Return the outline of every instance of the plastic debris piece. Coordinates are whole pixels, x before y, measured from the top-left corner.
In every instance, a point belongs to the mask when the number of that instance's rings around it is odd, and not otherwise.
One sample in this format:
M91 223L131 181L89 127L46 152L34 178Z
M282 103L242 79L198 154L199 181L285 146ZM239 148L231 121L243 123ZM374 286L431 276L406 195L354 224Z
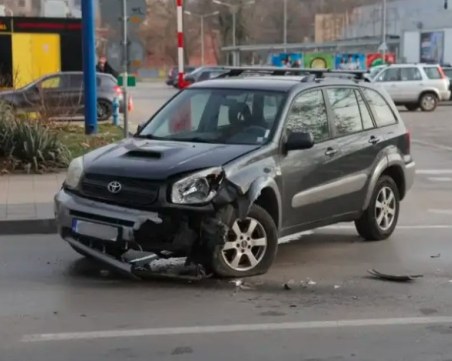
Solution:
M370 269L372 270L368 270L368 273L373 276L379 279L396 282L410 282L416 279L421 278L424 276L422 275L403 275L385 274L378 271L374 269Z
M334 289L338 289L342 287L339 285L334 285Z
M440 258L441 256L440 252L439 254L429 256L432 258Z
M295 287L295 282L294 280L290 280L283 285L283 286L285 290L290 290Z
M243 285L243 281L241 280L232 280L234 281L230 281L230 283L234 284L236 287L241 287Z

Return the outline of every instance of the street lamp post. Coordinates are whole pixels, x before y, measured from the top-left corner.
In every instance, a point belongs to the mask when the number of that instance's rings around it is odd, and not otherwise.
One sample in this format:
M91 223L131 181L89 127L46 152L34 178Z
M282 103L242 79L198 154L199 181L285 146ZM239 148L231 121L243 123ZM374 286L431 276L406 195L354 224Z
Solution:
M205 14L196 14L189 11L185 11L186 14L189 15L197 17L201 20L201 65L205 65L205 46L204 27L204 23L206 18L217 15L219 14L219 10L211 13Z
M383 63L384 65L386 61L387 43L386 45L387 29L387 4L386 0L383 0L383 6L382 23L383 21L382 28L382 49Z
M227 7L230 9L232 16L232 23L233 21L232 27L233 47L236 48L237 46L237 39L236 32L237 22L236 20L237 14L241 6L253 5L255 4L255 0L248 1L241 4L230 4L217 0L213 0L213 3ZM237 67L237 51L235 48L233 55L233 65Z

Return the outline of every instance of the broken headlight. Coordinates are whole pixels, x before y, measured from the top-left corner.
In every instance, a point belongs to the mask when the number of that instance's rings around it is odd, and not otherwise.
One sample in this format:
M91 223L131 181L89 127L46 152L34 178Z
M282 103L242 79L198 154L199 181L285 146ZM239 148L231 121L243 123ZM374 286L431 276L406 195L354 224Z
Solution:
M223 178L223 170L219 167L211 168L188 176L180 180L173 184L171 195L171 202L177 204L199 204L206 203L212 200L215 196Z

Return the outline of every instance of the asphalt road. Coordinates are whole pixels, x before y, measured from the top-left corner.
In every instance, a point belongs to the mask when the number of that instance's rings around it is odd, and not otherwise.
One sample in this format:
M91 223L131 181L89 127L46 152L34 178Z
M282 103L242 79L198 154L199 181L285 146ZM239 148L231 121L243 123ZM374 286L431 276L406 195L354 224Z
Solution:
M413 150L418 170L415 186L403 204L399 227L391 240L378 243L361 242L352 227L346 224L315 231L281 245L275 265L267 275L245 280L241 288L228 281L208 280L196 283L169 281L133 282L108 272L81 258L55 236L21 236L0 238L0 360L10 361L151 360L302 360L306 361L377 360L443 361L452 360L452 175L452 147L451 132L452 106L443 106L433 113L402 113L413 137ZM410 283L393 283L369 278L366 271L371 268L392 273L422 274L423 278ZM152 84L146 91L140 90L143 102L151 108L164 101L162 94L172 91ZM287 281L292 285L289 291L282 286Z

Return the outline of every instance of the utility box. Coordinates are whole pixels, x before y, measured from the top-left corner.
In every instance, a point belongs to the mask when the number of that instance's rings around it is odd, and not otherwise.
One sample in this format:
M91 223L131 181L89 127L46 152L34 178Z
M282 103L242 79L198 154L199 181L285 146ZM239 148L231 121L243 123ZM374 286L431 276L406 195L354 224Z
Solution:
M83 67L82 60L82 48L81 19L43 18L7 17L0 17L0 55L0 87L19 87L29 83L40 77L51 73L63 71L82 71Z

